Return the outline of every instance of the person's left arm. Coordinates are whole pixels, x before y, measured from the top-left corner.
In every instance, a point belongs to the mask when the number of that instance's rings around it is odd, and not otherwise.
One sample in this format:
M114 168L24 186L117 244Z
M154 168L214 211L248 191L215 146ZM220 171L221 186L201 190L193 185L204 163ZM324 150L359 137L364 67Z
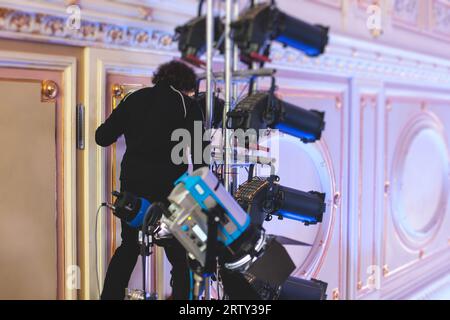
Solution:
M118 106L113 110L110 116L106 119L104 123L97 128L95 136L96 143L102 147L106 147L116 142L119 137L123 134L125 129L125 125L127 121L129 104L128 96L125 96Z

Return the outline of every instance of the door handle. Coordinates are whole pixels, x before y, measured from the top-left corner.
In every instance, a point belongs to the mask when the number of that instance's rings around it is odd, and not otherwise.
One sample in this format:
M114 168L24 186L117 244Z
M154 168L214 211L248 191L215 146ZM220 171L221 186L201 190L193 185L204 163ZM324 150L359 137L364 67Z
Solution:
M78 150L84 150L85 148L85 108L83 104L77 104L76 111L76 145Z

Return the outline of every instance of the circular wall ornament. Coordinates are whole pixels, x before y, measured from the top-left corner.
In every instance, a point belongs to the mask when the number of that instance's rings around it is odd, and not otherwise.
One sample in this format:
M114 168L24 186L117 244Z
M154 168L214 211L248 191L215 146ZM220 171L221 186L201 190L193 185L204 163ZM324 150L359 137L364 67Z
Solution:
M391 182L392 191L390 199L390 203L395 230L404 245L413 250L419 250L430 242L438 232L445 214L449 192L449 153L443 126L437 116L429 112L421 112L411 118L399 137L394 153L393 164L391 174Z

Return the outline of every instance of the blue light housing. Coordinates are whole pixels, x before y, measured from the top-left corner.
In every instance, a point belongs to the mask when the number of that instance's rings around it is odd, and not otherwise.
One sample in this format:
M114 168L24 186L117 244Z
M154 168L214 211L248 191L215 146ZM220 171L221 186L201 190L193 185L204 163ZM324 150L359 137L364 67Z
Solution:
M274 126L274 128L279 130L284 133L294 136L301 139L302 141L309 142L313 142L318 139L317 138L316 136L312 134L298 129L283 123L279 123Z
M302 222L306 224L315 224L318 222L316 218L311 216L304 215L297 213L290 212L281 210L278 210L277 214L285 218Z

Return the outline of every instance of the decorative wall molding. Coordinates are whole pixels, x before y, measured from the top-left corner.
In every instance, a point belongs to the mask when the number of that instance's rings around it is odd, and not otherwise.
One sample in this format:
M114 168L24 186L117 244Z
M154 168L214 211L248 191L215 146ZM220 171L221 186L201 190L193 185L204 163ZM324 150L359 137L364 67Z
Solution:
M430 8L431 19L430 17L431 30L446 37L450 39L450 1L439 0L435 0L430 2Z
M274 44L272 52L273 67L299 70L304 69L310 72L350 77L358 76L373 79L392 80L412 83L417 82L426 85L441 85L450 83L450 61L426 55L413 53L407 51L365 41L357 40L343 36L332 34L330 38L330 43L325 54L317 58L310 58L295 50L288 48L284 48L280 45Z
M445 127L437 115L431 112L424 110L414 114L409 120L401 133L395 146L391 176L391 194L389 198L390 209L393 225L399 240L407 247L411 250L421 250L428 244L433 241L442 226L447 210L447 206L449 190L449 182L447 178L449 174L448 161L449 152L445 137ZM409 210L407 215L403 206L405 202L404 195L403 176L407 176L404 172L405 168L406 158L412 151L412 144L419 134L425 131L434 133L433 139L428 142L438 148L433 156L437 164L440 160L443 164L443 171L440 173L443 181L441 188L436 193L441 195L437 201L436 207L426 222L424 226L419 229L411 227L408 219L403 219L406 216L415 214ZM409 99L405 101L412 104L422 104L424 109L429 102L424 99ZM389 97L388 103L392 106L396 101L395 97ZM427 216L425 211L420 210L421 215ZM437 184L437 179L433 179L433 184ZM430 206L435 205L429 201L428 202Z
M377 205L375 200L377 192L376 174L377 162L377 137L378 123L376 113L379 97L377 93L360 92L359 110L359 134L358 167L358 207L357 238L356 287L356 294L358 298L362 297L370 293L374 290L377 281L375 268L369 266L377 266L376 239L376 227ZM365 126L366 119L370 119L372 127L368 126L372 130L372 136L367 130ZM367 155L366 145L373 146L374 151L372 156ZM363 199L371 198L373 202L370 209ZM371 230L364 229L364 223L371 225ZM371 188L366 188L367 180L372 182ZM368 267L364 263L364 259L369 260ZM372 272L369 275L368 271Z
M158 30L144 28L123 26L116 24L86 20L82 20L80 28L78 30L70 28L67 23L67 17L55 15L44 14L40 12L29 12L11 9L2 7L0 10L0 37L30 40L35 40L69 45L103 47L114 47L126 49L135 48L140 49L174 51L176 48L172 34Z
M419 11L419 0L395 0L393 6L393 16L394 22L411 26L418 29Z
M450 2L446 0L432 0L424 2L416 0L395 0L392 10L392 25L398 27L436 39L450 40Z
M274 44L271 57L275 67L311 71L342 76L353 76L358 75L372 78L395 79L401 79L411 82L446 84L450 83L450 61L425 55L417 54L383 45L379 45L372 42L357 40L335 34L331 34L330 44L327 49L327 53L317 58L310 58L295 50ZM70 45L94 47L113 48L128 50L149 52L160 51L177 55L177 46L172 33L155 29L140 27L133 27L90 20L82 20L80 30L73 30L66 26L66 17L62 15L45 14L38 12L32 12L0 7L0 37L16 39L40 41ZM445 30L446 23L450 20L450 9L445 13L435 13L440 17L436 21L436 28ZM417 5L411 4L411 0L398 0L398 6L400 11L410 12ZM435 0L434 4L439 7L449 5L439 0Z
M408 299L413 300L443 300L447 299L450 286L450 277L449 275L445 277L432 283L428 286L422 290L421 290L413 295L409 296Z
M99 22L108 23L112 20L119 24L129 26L154 29L171 32L176 24L193 16L197 13L197 0L178 0L174 1L160 0L2 0L2 6L8 8L19 11L32 12L41 12L49 15L62 16L67 17L74 11L67 10L69 6L74 5L79 6L82 19Z
M310 0L310 1L315 2L321 4L322 4L335 8L339 9L343 6L342 5L343 0ZM344 0L345 1L347 0Z

